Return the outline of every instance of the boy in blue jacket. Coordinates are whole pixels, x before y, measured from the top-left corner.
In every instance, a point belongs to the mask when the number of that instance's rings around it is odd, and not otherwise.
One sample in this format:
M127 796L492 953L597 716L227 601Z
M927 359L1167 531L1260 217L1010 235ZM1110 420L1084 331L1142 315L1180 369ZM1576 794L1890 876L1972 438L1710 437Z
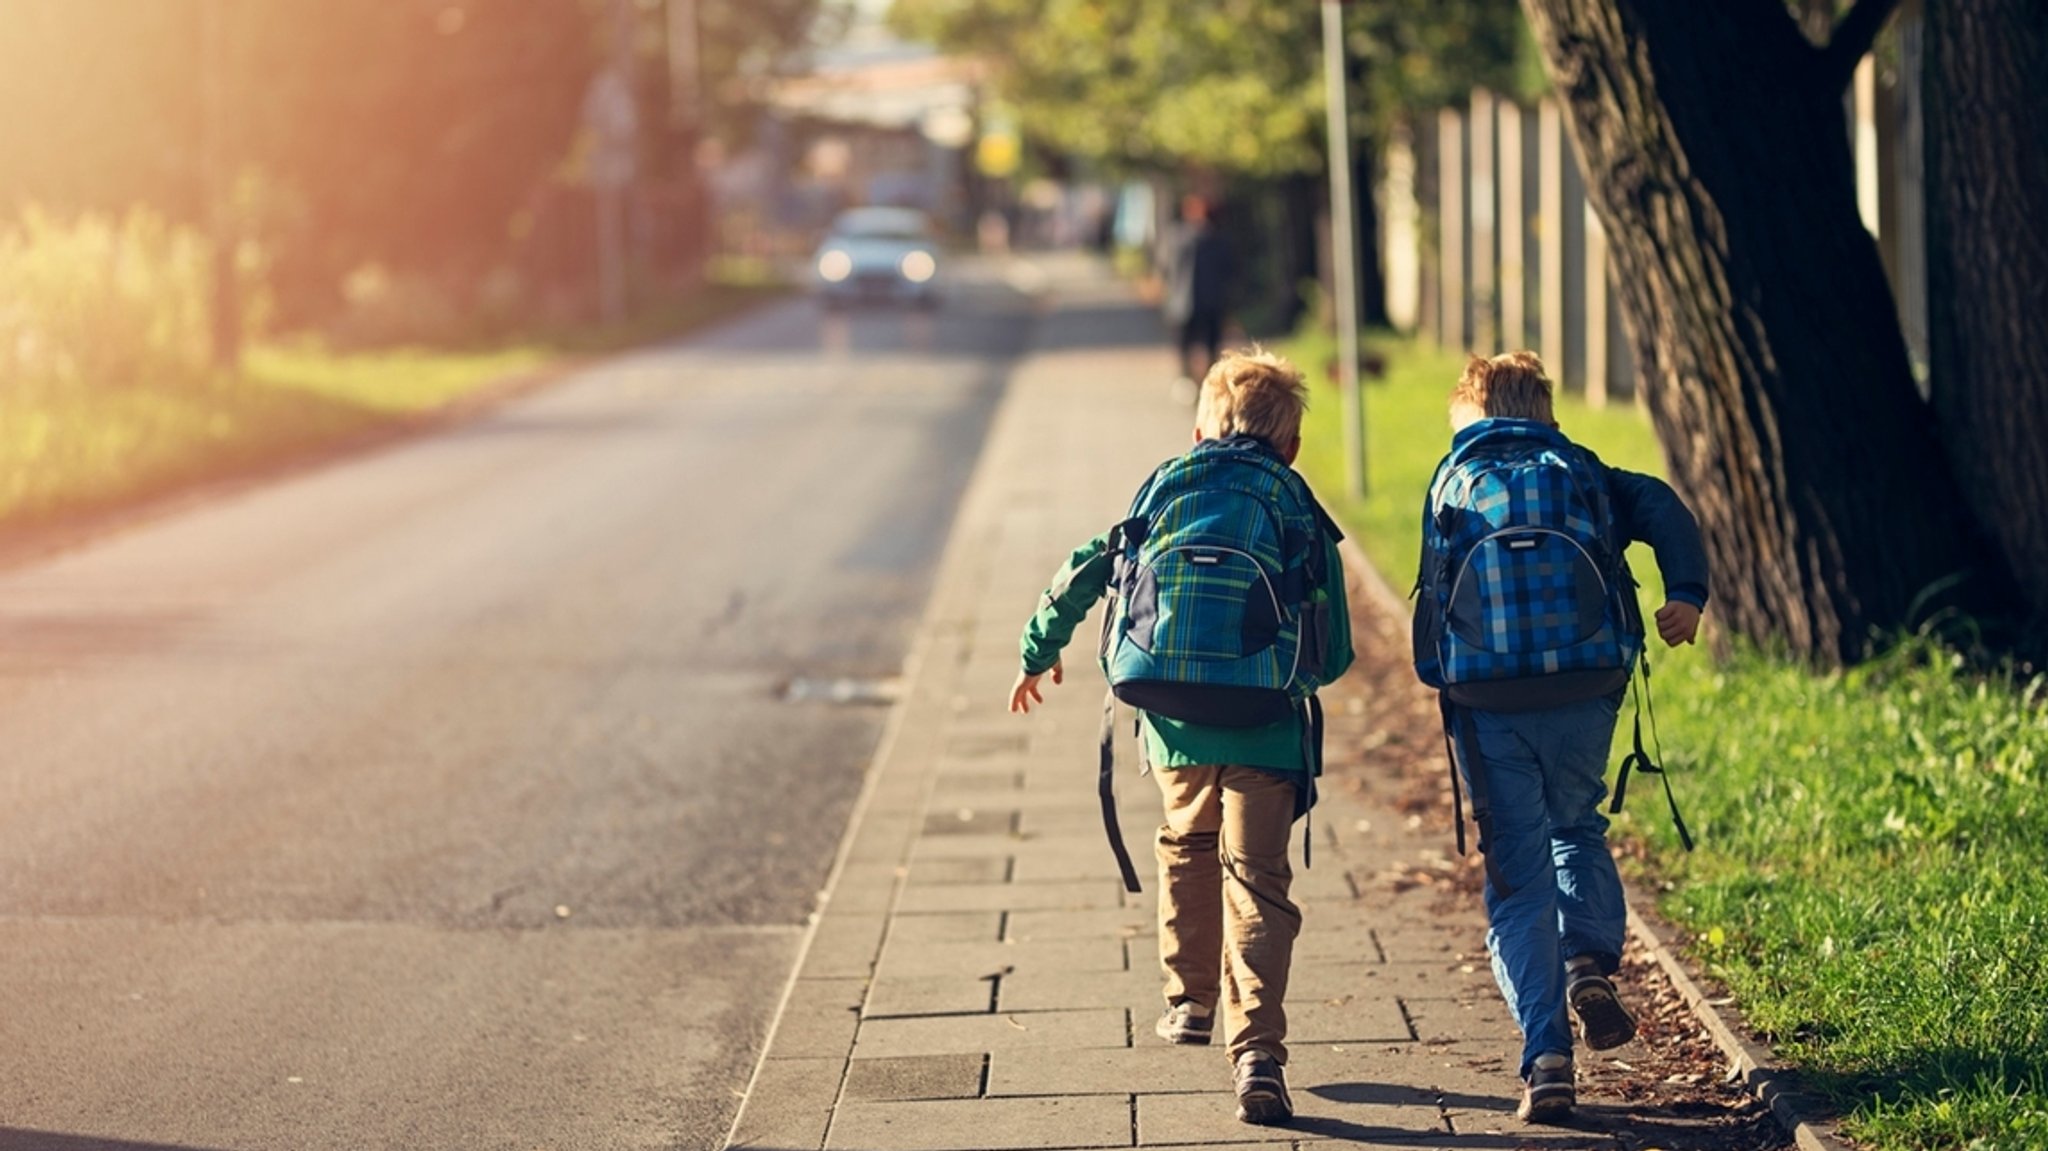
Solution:
M1618 873L1606 840L1607 820L1600 810L1610 747L1623 692L1617 687L1589 699L1530 709L1500 710L1447 701L1446 720L1455 736L1457 765L1471 793L1487 864L1488 946L1497 983L1525 1038L1520 1070L1525 1091L1517 1115L1526 1120L1553 1120L1569 1114L1576 1103L1570 1013L1577 1016L1588 1047L1601 1051L1633 1039L1636 1025L1608 978L1618 969L1627 915ZM1449 401L1454 457L1483 437L1518 437L1570 459L1579 473L1603 478L1611 522L1610 555L1637 541L1651 545L1667 588L1667 601L1655 614L1656 631L1668 646L1693 642L1708 595L1708 564L1696 521L1668 485L1654 477L1607 467L1556 432L1551 383L1534 352L1471 359ZM1627 660L1610 681L1625 685L1638 640L1625 638ZM1442 514L1443 493L1433 489L1425 515ZM1623 566L1618 569L1631 617L1634 591ZM1436 609L1426 600L1418 609L1418 626L1441 626L1419 614Z

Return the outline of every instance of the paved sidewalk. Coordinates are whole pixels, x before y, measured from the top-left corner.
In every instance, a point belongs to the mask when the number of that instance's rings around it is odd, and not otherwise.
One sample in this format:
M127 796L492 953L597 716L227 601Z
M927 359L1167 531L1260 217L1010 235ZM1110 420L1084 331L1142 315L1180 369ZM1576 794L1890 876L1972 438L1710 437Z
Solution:
M1053 268L1058 306L1041 318L1037 351L1018 367L963 505L906 678L808 947L732 1135L731 1146L789 1151L986 1151L1039 1148L1367 1145L1382 1147L1625 1147L1637 1144L1610 1134L1521 1125L1514 1117L1516 1036L1486 967L1477 899L1446 902L1436 886L1386 882L1441 862L1450 845L1449 813L1420 827L1332 785L1313 817L1313 867L1295 869L1305 919L1288 1000L1295 1125L1276 1130L1237 1123L1222 1048L1169 1047L1151 1033L1160 1006L1150 842L1160 814L1156 788L1138 775L1126 732L1120 795L1125 832L1147 892L1125 896L1101 829L1093 782L1102 685L1087 624L1067 654L1067 679L1029 719L1002 710L1017 664L1017 632L1065 552L1114 520L1151 467L1186 446L1193 412L1169 399L1157 322L1113 285L1064 261ZM1332 692L1334 740L1368 746L1357 689Z

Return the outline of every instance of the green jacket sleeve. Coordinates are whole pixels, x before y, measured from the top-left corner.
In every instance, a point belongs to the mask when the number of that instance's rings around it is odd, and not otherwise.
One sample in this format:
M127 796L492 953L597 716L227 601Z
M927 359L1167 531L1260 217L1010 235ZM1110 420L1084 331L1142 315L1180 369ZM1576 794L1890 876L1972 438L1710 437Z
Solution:
M1322 678L1325 684L1337 681L1349 668L1355 660L1344 563L1336 541L1325 538L1326 571L1330 573L1323 591L1330 614L1329 649Z
M1056 663L1076 628L1107 590L1112 564L1105 532L1074 551L1053 579L1050 587L1041 596L1039 607L1026 626L1020 644L1023 671L1029 674L1042 674Z

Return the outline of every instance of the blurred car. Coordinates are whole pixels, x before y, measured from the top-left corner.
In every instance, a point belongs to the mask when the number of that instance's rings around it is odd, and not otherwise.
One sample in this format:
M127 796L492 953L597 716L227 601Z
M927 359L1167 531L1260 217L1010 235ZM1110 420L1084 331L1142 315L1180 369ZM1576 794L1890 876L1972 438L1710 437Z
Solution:
M821 298L828 306L865 300L928 306L936 303L938 271L937 246L928 219L919 210L895 207L864 207L846 210L836 218L813 260L814 283Z

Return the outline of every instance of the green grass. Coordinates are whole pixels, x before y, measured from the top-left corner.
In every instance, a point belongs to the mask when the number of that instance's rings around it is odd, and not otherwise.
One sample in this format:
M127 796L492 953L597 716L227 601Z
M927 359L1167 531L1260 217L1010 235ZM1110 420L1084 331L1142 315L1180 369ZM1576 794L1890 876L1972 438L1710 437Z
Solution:
M246 472L358 435L419 419L503 380L569 357L597 354L680 334L782 291L772 286L717 286L690 298L647 308L622 324L539 333L498 347L337 352L307 340L260 345L248 351L241 379L203 378L159 386L45 387L19 383L0 396L0 530L20 530L122 505L205 480Z
M1656 709L1676 793L1700 846L1683 853L1653 782L1638 783L1615 831L1640 849L1629 854L1638 886L1661 893L1660 910L1690 933L1693 957L1732 990L1754 1026L1844 1112L1846 1132L1875 1149L2048 1148L2048 723L2048 681L1973 674L1933 641L1911 638L1863 667L1823 676L1742 650L1718 667L1697 649L1656 649ZM1413 583L1422 492L1449 439L1443 404L1461 361L1414 342L1378 340L1388 374L1365 388L1370 495L1345 499L1339 395L1325 382L1315 392L1301 465L1397 591ZM1590 411L1568 400L1558 410L1562 427L1616 466L1661 473L1661 460L1646 420L1631 408ZM1318 376L1329 346L1303 339L1286 350ZM1651 607L1658 598L1653 560L1631 557Z

